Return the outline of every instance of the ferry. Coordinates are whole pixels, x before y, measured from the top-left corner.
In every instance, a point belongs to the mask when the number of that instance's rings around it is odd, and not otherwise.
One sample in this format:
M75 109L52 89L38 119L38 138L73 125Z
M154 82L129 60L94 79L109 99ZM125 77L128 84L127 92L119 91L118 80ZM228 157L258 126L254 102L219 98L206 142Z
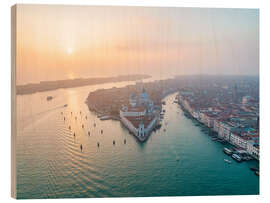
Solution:
M233 151L229 149L225 147L224 146L223 151L224 153L230 155L232 155L233 152L231 152Z
M233 153L232 158L239 162L243 161L242 160L241 156L238 155L238 154L234 154Z

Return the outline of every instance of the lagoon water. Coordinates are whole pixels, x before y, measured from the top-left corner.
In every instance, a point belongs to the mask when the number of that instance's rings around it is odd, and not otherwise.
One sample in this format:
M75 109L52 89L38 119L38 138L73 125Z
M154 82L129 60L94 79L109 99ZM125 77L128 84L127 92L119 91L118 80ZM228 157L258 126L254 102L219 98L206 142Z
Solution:
M27 95L17 95L18 132L17 139L17 198L44 198L87 197L165 196L198 195L234 195L259 194L259 178L248 167L252 165L259 165L256 161L237 163L222 152L224 145L212 141L208 135L202 131L202 127L197 126L195 122L187 118L179 106L173 102L176 94L169 95L165 98L166 104L163 108L166 110L161 129L153 133L145 143L141 143L123 127L119 121L100 121L93 112L89 111L85 101L89 92L98 89L124 86L133 82L117 83L58 90ZM55 97L50 101L45 100L48 95ZM232 160L231 164L225 163L224 159ZM81 143L83 148L82 153L80 149ZM65 109L63 104L69 104ZM97 148L97 142L101 144ZM114 139L116 144L112 145Z

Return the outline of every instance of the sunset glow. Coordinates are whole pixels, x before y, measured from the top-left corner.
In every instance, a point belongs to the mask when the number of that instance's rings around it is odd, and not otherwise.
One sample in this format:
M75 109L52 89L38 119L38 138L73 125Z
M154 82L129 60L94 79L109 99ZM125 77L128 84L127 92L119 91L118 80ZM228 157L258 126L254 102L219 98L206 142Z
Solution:
M72 54L72 50L73 52L72 48L68 48L67 51L68 54Z
M11 26L11 132L12 136L11 163L11 182L12 196L19 199L102 198L203 196L260 195L260 160L261 154L260 149L260 102L259 49L259 9L203 8L108 6L39 5L21 4L12 6Z
M254 9L212 9L180 8L148 8L126 7L82 7L60 6L18 5L18 38L17 42L18 52L18 60L17 81L19 85L31 82L38 82L42 80L64 79L69 77L69 72L73 71L78 76L88 77L93 76L109 76L114 75L143 73L160 75L165 74L239 74L258 75L259 56L258 29L259 25L258 10Z

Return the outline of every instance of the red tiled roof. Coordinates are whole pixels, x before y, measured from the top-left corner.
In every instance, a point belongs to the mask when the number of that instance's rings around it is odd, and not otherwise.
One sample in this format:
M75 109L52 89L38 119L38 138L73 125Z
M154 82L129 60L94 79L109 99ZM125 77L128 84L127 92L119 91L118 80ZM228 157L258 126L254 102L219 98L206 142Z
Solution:
M149 124L153 121L154 117L155 116L127 116L124 118L126 118L133 124L135 128L139 128L139 125L141 121L143 121L145 129L146 128L147 128Z
M143 112L145 109L146 108L142 106L138 107L132 107L131 105L127 105L128 109L126 111L131 112ZM122 111L124 111L126 110L122 109Z

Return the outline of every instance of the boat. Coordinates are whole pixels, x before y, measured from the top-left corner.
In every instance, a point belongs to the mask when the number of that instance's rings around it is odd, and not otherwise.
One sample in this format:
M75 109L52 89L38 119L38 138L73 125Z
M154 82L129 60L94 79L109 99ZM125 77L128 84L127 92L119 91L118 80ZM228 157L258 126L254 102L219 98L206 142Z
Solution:
M214 137L213 136L212 141L215 141L219 139L215 137Z
M65 104L64 107L67 107L68 105L69 104Z
M232 155L233 152L231 152L233 151L229 149L225 147L224 146L223 151L224 153L230 155Z
M221 143L225 143L226 141L223 139L218 139L217 141Z
M108 120L112 117L108 116L105 116L107 115L100 117L100 120Z
M231 161L227 159L224 159L225 162L230 163L231 163Z
M232 158L239 162L243 161L242 160L241 156L237 154L232 154Z
M97 117L100 118L107 115L103 114L98 114Z
M47 101L49 101L53 99L53 97L51 96L47 96Z
M255 171L255 173L254 171L255 175L259 176L259 171Z
M250 167L250 170L255 172L258 171L259 171L259 169L255 167Z

